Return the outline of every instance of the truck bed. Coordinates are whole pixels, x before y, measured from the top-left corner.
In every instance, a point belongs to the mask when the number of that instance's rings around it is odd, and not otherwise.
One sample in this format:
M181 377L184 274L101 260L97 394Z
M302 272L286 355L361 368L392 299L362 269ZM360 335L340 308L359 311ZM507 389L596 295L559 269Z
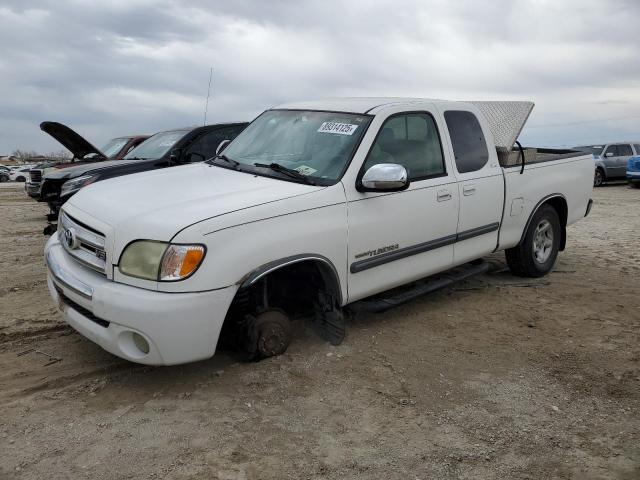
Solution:
M532 164L576 157L580 157L586 154L580 151L569 149L558 149L527 147L523 147L524 156L525 160L525 164ZM522 154L517 147L508 152L498 151L498 157L500 164L503 168L507 168L516 166L521 167L522 163Z
M519 243L531 214L540 203L553 197L561 197L566 203L566 212L562 212L561 219L568 226L585 216L593 185L594 166L593 155L571 150L527 148L525 152L525 168L522 169L520 151L513 152L509 164L503 165L505 192L505 202L499 237L499 250L510 248Z

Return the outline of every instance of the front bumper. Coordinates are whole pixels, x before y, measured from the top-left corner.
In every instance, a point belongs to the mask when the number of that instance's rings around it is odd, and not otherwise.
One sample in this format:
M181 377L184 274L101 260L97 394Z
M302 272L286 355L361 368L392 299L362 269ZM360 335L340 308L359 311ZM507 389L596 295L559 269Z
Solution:
M168 293L148 290L114 282L97 273L81 266L66 253L54 234L48 242L44 252L49 272L47 281L50 293L64 317L65 321L81 334L111 353L133 362L152 365L172 365L201 360L213 356L224 319L236 291L235 286L205 292L187 293ZM141 336L148 345L148 353L141 349L135 334Z
M633 183L638 182L640 182L640 171L627 171L626 173L626 177L628 181Z

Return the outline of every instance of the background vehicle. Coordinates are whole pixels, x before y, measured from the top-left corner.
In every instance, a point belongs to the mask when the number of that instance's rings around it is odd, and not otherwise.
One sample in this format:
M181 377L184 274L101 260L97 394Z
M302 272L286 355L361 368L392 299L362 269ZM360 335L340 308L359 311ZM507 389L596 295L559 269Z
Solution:
M311 317L325 337L338 344L345 332L343 312L346 307L380 311L489 268L478 258L505 249L509 268L517 275L539 277L551 271L566 242L566 227L589 214L593 175L593 155L569 150L530 149L511 150L534 105L529 102L455 102L392 98L336 99L288 104L266 111L249 125L221 154L203 163L116 179L87 187L63 206L57 235L52 236L46 247L49 291L71 326L107 350L131 361L150 364L177 364L213 356L222 328L251 359L283 353L291 339L290 318Z
M595 161L594 186L599 187L605 181L625 178L626 166L630 157L634 155L640 155L640 142L619 142L617 143L611 143L587 146L579 146L574 149L592 153Z
M628 163L627 162L626 177L629 183L629 184L637 188L640 188L640 155L629 158Z
M22 182L26 182L29 176L29 171L32 167L32 165L25 165L12 169L9 173L9 177L11 181Z
M6 182L10 181L9 172L8 174L8 169L6 170L0 170L0 182Z
M148 138L148 135L137 135L118 137L110 140L100 149L96 148L71 128L57 122L42 122L39 127L58 141L73 154L72 162L48 162L32 168L29 173L29 178L25 186L26 193L33 198L39 199L42 181L43 177L53 171L108 159L121 159L134 148Z
M194 128L186 128L157 133L132 150L123 159L93 163L51 172L45 176L41 190L40 201L47 202L52 212L56 214L60 206L84 186L110 178L194 162L202 161L215 155L217 146L224 140L232 140L246 127L247 123L223 123Z

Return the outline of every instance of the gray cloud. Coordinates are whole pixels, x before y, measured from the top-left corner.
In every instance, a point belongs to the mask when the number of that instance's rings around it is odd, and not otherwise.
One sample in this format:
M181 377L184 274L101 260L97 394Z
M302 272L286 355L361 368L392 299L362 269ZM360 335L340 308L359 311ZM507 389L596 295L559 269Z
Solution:
M213 96L209 110L209 122L251 119L262 110L280 102L319 97L349 95L416 96L460 99L532 99L538 104L522 138L529 144L560 145L640 137L638 130L640 110L640 38L636 32L640 9L638 1L575 0L559 2L545 0L444 2L437 0L351 2L337 1L195 1L182 3L168 0L67 1L39 0L3 3L0 14L0 154L18 148L51 151L60 147L37 128L42 119L66 122L98 145L113 136L201 123L210 65L214 68Z

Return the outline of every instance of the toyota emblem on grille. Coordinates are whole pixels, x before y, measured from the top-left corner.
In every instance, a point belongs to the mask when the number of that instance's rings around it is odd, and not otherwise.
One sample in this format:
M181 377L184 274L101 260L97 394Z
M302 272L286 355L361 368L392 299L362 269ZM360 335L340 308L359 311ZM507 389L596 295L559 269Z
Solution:
M70 228L64 230L64 240L66 244L69 249L74 249L78 247L76 234L74 229Z

